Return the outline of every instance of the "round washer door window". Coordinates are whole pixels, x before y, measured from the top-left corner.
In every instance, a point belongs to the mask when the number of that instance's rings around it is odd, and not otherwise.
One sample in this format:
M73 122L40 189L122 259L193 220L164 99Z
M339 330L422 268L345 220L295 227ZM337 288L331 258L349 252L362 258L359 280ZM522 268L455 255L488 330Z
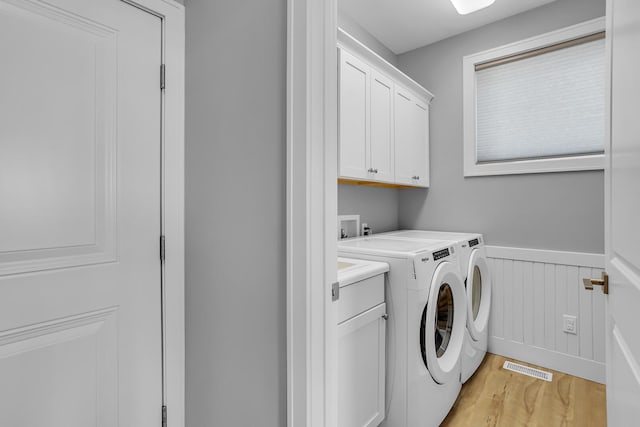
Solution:
M467 326L472 339L479 340L486 331L488 325L491 296L491 278L487 262L483 253L479 249L474 249L470 255L467 276L467 300L469 303L467 306Z
M440 384L448 383L459 379L459 363L461 354L467 315L465 300L466 296L463 282L458 269L449 260L439 263L435 271L429 288L427 301L422 313L420 329L420 342L423 361L433 380Z
M471 319L475 321L477 318L479 312L482 295L482 275L480 270L478 266L474 264L473 269L472 283L471 296L471 303L472 313Z
M454 315L454 305L453 294L451 287L448 283L442 283L438 292L436 312L435 331L435 346L436 354L438 358L442 357L445 353L450 342L453 325Z

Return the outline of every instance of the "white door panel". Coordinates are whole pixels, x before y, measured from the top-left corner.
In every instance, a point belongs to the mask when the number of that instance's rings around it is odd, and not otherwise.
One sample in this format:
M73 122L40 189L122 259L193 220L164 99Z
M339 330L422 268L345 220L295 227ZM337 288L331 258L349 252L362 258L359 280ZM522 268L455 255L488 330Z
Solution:
M0 426L34 426L57 425L82 426L98 425L110 426L117 425L117 348L117 313L114 308L19 329L0 334L0 376L3 380L3 385L0 389L0 400L19 404L8 411L5 405L0 413Z
M395 175L397 183L425 187L429 185L429 144L428 137L429 127L428 106L417 99L415 95L406 89L396 86L395 93Z
M47 426L159 426L162 400L159 236L160 232L160 165L161 93L158 82L161 59L161 19L118 0L56 0L48 3L22 0L0 0L0 49L3 53L3 65L0 69L0 223L0 409L0 425L16 427Z
M610 348L609 360L607 362L609 371L608 375L607 394L607 405L608 425L613 426L620 426L631 425L638 415L638 401L640 394L640 368L635 362L634 352L628 346L623 337L623 333L615 326L611 332L612 344Z
M394 96L393 91L394 86L393 81L380 73L372 69L371 84L371 139L370 166L374 171L374 179L379 181L394 182L394 140L393 117L393 100Z
M606 212L606 234L607 270L609 274L609 294L607 298L607 409L608 426L635 425L640 417L640 337L638 331L640 299L640 226L638 213L640 209L640 194L637 187L640 182L640 122L637 118L637 101L640 96L640 83L637 77L640 72L640 59L637 54L637 48L640 43L640 4L635 0L609 0L607 4L607 35L611 58L611 108L609 161L605 188Z
M385 350L386 321L384 317L386 313L386 304L382 303L338 325L337 331L338 339L338 376L339 380L338 393L338 427L374 427L379 425L385 416L385 363L386 359Z
M115 30L58 9L17 1L13 5L0 0L0 49L3 53L2 88L3 100L0 104L2 155L0 159L0 190L3 202L0 219L0 273L12 273L115 260L115 207L111 187L115 179L114 162L115 144L116 34Z
M366 178L368 174L369 162L367 155L370 150L370 115L369 111L370 105L370 67L359 59L343 50L339 50L340 57L339 120L339 138L340 142L339 157L339 175L343 177L356 178Z
M412 116L413 118L414 132L412 146L413 177L413 184L420 186L429 186L429 166L428 151L429 147L428 110L428 106L416 100L413 104Z
M404 92L401 88L396 88L395 95L395 181L400 184L412 184L413 169L412 150L413 131L412 110L412 101L408 94Z

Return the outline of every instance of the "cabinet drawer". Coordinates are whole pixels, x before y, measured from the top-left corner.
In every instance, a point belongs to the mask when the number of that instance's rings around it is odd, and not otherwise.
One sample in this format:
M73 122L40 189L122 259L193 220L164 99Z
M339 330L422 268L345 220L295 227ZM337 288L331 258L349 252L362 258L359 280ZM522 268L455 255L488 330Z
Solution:
M356 282L340 288L340 297L338 301L338 323L341 323L379 304L384 302L384 273L361 281Z

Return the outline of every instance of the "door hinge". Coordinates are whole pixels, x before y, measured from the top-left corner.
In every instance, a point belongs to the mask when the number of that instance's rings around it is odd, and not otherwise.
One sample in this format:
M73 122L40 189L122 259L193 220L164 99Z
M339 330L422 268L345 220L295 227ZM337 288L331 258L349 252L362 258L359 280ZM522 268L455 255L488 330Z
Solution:
M161 64L160 69L160 86L161 90L164 90L165 88L166 76L165 78L166 72L166 68L165 64Z
M161 262L164 262L165 260L165 256L166 252L165 247L166 249L165 241L165 237L166 236L162 235L160 237L160 258Z
M339 293L340 291L339 286L339 282L334 282L336 283L332 283L332 292L331 290L332 296L332 301L337 301L339 298Z
M167 407L168 406L164 405L162 407L162 427L167 427Z

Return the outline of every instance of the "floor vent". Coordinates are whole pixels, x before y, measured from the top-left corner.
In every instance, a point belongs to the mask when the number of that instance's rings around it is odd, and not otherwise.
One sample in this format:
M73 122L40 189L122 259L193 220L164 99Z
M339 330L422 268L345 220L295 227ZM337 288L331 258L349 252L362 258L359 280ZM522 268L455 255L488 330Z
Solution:
M515 363L509 361L505 361L503 368L508 370L529 376L551 382L553 374L552 373L533 368Z

